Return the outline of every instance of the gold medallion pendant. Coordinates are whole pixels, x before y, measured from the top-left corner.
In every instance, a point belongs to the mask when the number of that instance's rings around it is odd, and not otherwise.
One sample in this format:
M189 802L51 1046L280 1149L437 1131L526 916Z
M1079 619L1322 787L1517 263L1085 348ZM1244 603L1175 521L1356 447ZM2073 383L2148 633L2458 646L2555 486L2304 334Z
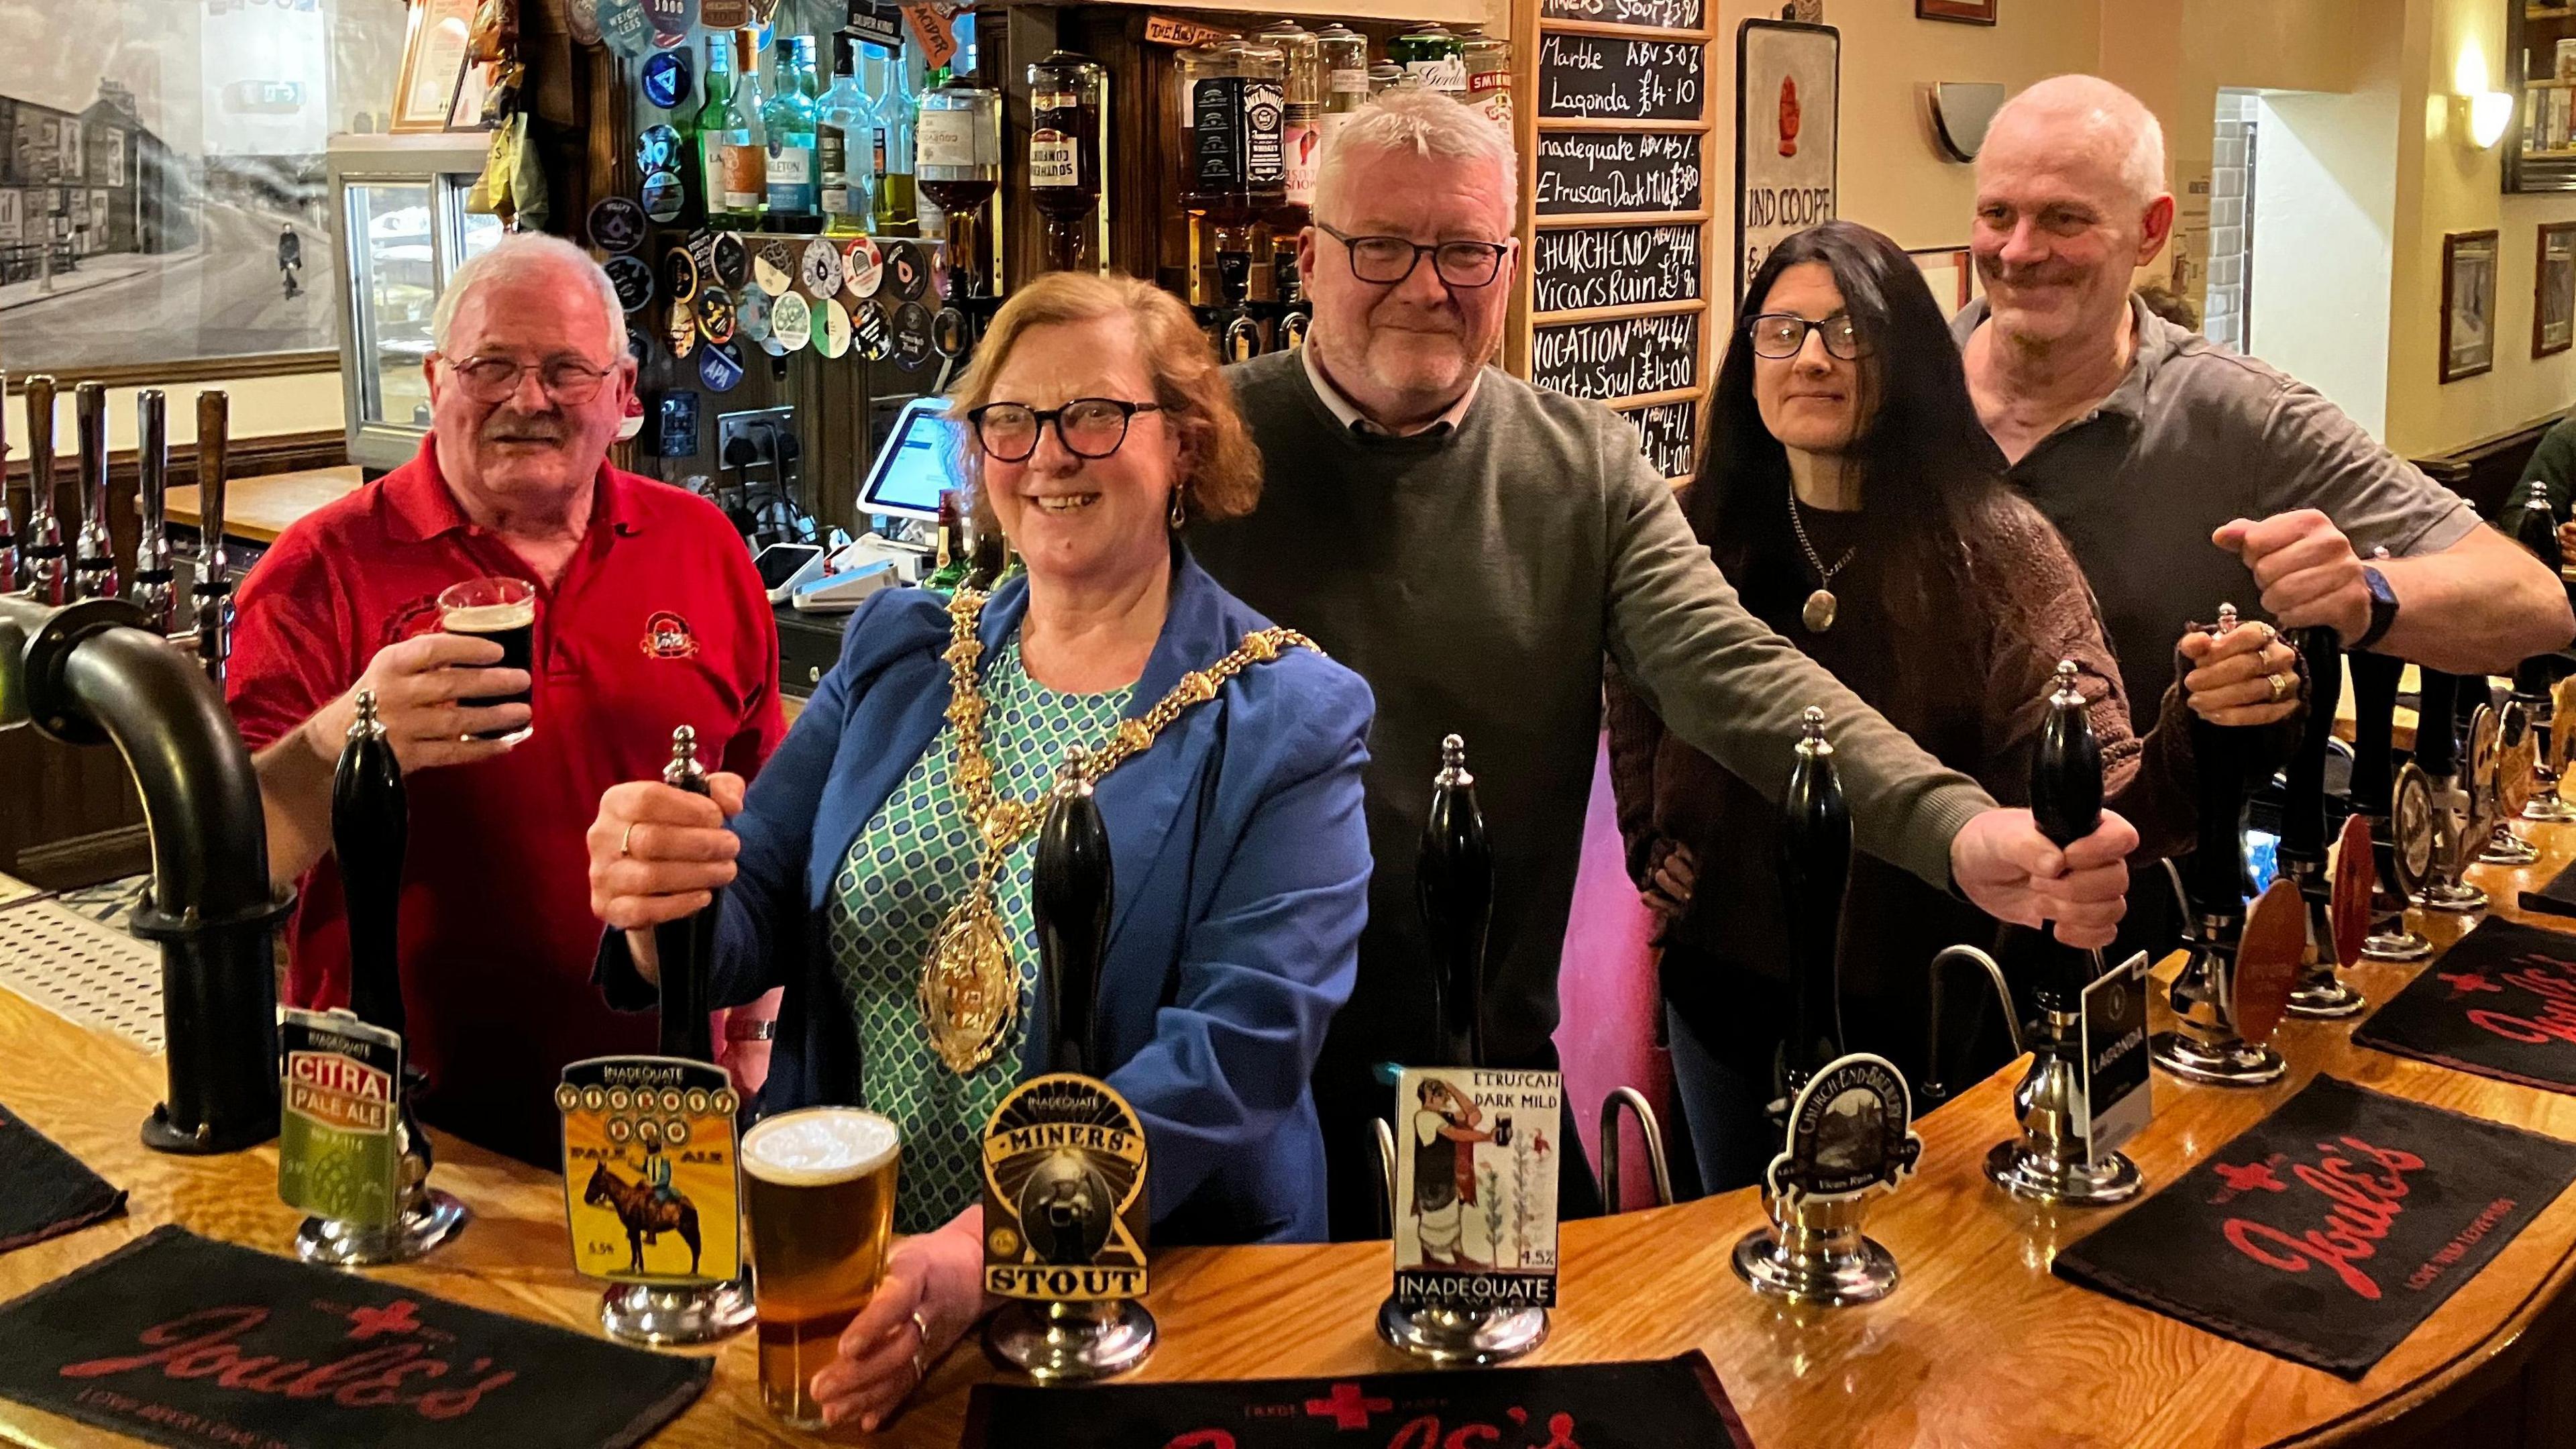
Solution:
M975 1071L992 1059L1008 1036L1017 1016L1019 995L1017 973L988 889L979 886L950 914L934 941L920 987L922 1015L933 1045L945 1066L961 1076Z
M1811 632L1820 634L1829 630L1835 621L1838 604L1836 597L1827 589L1819 588L1812 592L1802 608L1802 621Z

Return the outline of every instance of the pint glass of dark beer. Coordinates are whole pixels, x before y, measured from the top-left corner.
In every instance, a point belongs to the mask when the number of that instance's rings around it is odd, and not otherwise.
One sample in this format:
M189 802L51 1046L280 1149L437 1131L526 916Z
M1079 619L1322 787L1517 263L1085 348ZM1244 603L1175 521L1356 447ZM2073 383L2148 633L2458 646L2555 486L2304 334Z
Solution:
M763 1404L790 1427L811 1430L822 1426L822 1411L808 1390L814 1374L834 1359L837 1338L867 1302L882 1278L890 1243L899 1156L899 1131L888 1118L858 1108L823 1106L787 1112L762 1120L744 1136L739 1150L758 1314L758 1357Z
M526 580L504 577L487 577L453 585L441 593L438 603L443 631L485 637L502 646L503 657L497 667L532 671L532 641L536 588ZM469 698L460 702L467 707L485 707L513 703L532 704L532 688L505 696ZM534 720L527 726L478 733L477 738L515 741L529 736Z

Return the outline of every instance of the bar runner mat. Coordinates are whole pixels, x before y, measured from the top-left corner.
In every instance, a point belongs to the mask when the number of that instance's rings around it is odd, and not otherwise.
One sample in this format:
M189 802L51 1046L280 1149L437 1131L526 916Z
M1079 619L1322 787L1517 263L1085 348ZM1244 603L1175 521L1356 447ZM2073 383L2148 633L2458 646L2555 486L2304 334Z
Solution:
M1488 1446L1498 1449L1657 1449L1680 1445L1752 1449L1753 1444L1705 1356L1694 1351L1663 1361L1339 1377L1098 1386L1077 1392L991 1383L974 1386L960 1449L1132 1449L1351 1449L1355 1445Z
M444 1449L448 1446L558 1446L562 1449L619 1449L637 1444L687 1407L707 1386L712 1361L633 1350L557 1328L465 1307L391 1284L317 1268L163 1226L95 1262L0 1306L0 1396L159 1445L264 1449Z
M2565 1093L2576 1093L2576 936L2491 918L2467 933L2362 1024L2353 1037L2355 1044L2435 1063L2474 1074Z
M2561 871L2537 891L2520 891L2518 898L2520 907L2525 910L2563 917L2576 917L2576 863Z
M2321 1076L2267 1118L2219 1149L2185 1176L2056 1256L2056 1275L2301 1363L2358 1381L2576 1179L2576 1145L2372 1091Z
M73 1156L0 1105L0 1253L23 1247L122 1214L127 1193L108 1184Z

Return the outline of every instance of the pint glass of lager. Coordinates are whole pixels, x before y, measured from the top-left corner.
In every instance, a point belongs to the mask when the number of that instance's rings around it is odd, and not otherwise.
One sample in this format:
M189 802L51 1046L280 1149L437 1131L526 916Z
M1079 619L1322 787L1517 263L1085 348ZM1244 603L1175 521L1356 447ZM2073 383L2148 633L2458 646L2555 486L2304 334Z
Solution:
M535 586L522 579L491 576L454 585L443 591L438 600L443 631L485 637L502 646L503 658L496 667L532 671L532 639L535 608ZM485 707L513 703L532 704L532 689L504 696L469 698L460 702L467 707ZM481 733L478 738L515 740L524 738L533 730L531 725Z
M810 1379L835 1356L837 1338L867 1302L882 1277L890 1242L899 1155L898 1129L888 1118L856 1108L824 1106L767 1117L743 1136L739 1156L751 1235L761 1389L765 1407L791 1428L820 1429L823 1413L809 1392Z

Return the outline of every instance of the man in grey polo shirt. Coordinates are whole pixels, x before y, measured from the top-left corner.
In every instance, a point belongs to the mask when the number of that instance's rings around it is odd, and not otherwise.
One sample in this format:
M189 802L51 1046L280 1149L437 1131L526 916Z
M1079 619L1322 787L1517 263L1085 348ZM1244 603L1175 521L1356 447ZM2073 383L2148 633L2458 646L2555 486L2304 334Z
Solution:
M2287 628L2330 624L2346 642L2457 672L2501 672L2576 635L2566 595L2547 569L2303 384L2160 319L2129 298L2132 273L2162 250L2174 223L2159 123L2135 97L2097 77L2059 76L2021 92L1996 115L1980 157L1972 250L1988 296L1961 313L1956 326L1980 418L2011 464L2010 479L2064 532L2099 598L2130 697L2153 701L2172 679L2172 642L2187 621L2212 619L2221 600Z

